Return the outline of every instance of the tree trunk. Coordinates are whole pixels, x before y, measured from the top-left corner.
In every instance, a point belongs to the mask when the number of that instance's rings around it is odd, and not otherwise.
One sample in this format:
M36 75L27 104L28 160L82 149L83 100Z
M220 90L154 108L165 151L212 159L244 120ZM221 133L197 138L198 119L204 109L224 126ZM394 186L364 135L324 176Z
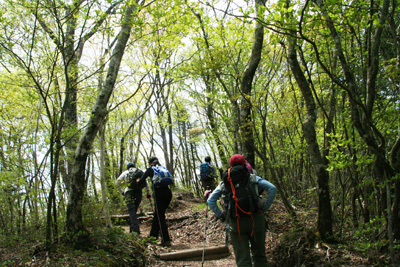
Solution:
M226 125L226 127L233 137L232 148L234 153L238 153L240 150L239 140L238 135L239 131L240 109L239 105L236 99L237 89L235 85L228 88L226 84L218 71L214 71L214 75L220 83L222 87L227 95L232 105L231 115L235 119L229 120L232 124ZM217 146L221 159L223 166L229 164L229 159L226 155L224 151L224 147L223 143L220 139L218 132L218 126L215 122L213 115L213 110L208 104L207 111L207 116L209 120L212 131L213 136ZM197 13L192 10L192 11L198 19L200 24L206 48L210 51L210 45L207 32L206 31L200 14ZM208 94L212 94L211 87L210 81L210 76L207 74L203 74L205 85L206 83L206 91ZM208 52L212 61L216 61L211 51Z
M323 241L328 241L333 239L332 222L332 212L330 200L329 181L329 175L326 169L317 140L315 126L317 116L316 115L316 107L311 89L303 72L297 58L296 47L296 42L294 38L289 39L288 58L288 62L292 72L301 91L306 104L307 110L306 119L303 124L303 132L308 146L309 154L312 160L314 173L317 179L318 185L318 221L317 228Z
M394 196L392 208L393 220L393 225L398 225L393 230L395 239L400 240L400 180L396 178L395 182L394 191ZM397 60L396 65L397 69L397 73L399 73L396 78L394 82L396 85L398 92L400 89L400 27L395 23L394 18L394 14L392 14L390 21L391 30L394 37L395 35L395 41L397 49ZM394 169L396 174L400 173L400 119L398 125L398 134L396 142L393 147L391 151L391 163ZM394 7L392 7L392 13L396 12L397 9Z
M90 157L89 160L91 162L87 164L88 168L91 168L91 182L93 189L93 195L96 202L98 201L98 195L96 187L96 182L94 172L94 160L90 160Z
M53 223L54 225L54 233L53 237L58 234L57 225L57 217L55 203L55 199L56 197L55 192L55 188L57 180L59 167L59 161L61 150L61 135L59 130L56 129L61 129L62 121L62 117L60 120L60 125L56 126L54 121L52 124L52 134L50 146L50 164L51 184L50 191L48 199L47 208L47 213L46 236L46 248L49 249L52 242L52 237ZM54 221L52 221L52 209L53 213Z
M243 155L250 164L254 167L255 161L254 143L253 128L253 122L251 113L252 107L251 96L252 86L252 82L254 78L257 68L261 59L263 45L264 31L264 27L257 21L256 26L254 33L254 41L251 55L248 66L244 72L241 83L241 93L240 118L240 129L242 144ZM258 13L258 5L265 5L265 0L256 0L256 13Z
M186 124L183 120L178 122L179 132L179 146L181 147L182 153L182 158L181 162L182 168L181 174L182 172L182 183L184 187L189 187L190 183L189 167L186 154L189 152L187 152L186 137Z
M140 146L139 145L141 143L142 133L141 135L143 124L143 118L141 118L139 122L138 133L138 138L137 143L136 150L134 154L134 158L135 162L137 162L139 155Z
M174 166L174 155L173 136L173 128L171 111L169 107L169 105L166 105L167 114L168 118L168 131L169 149L169 157L170 157L168 161L169 165L167 165L167 168L170 172L173 177L175 175Z
M379 52L381 45L382 34L384 27L380 26L376 27L374 33L371 25L371 31L370 42L367 51L369 56L368 61L366 88L366 97L363 102L360 97L360 89L357 84L354 72L349 64L342 48L340 36L336 29L332 19L325 11L325 2L322 0L312 0L320 8L326 24L335 43L335 48L337 52L343 72L346 78L346 92L348 93L352 110L352 121L361 137L371 150L376 157L375 168L380 178L379 183L383 186L385 182L392 184L391 179L396 173L386 157L386 144L383 136L373 124L373 112L374 102L377 94L376 89L376 82L379 71ZM396 238L400 238L400 226L399 195L400 194L398 180L393 184L395 196L392 207L387 207L392 209L391 215L393 224L388 229L392 229L393 233ZM391 2L388 0L384 0L379 10L379 25L384 25L389 16L388 10ZM392 203L392 201L387 201L383 199L382 204ZM391 159L399 160L399 158L393 158ZM397 163L392 161L392 165ZM386 190L382 192L386 195Z
M66 93L65 100L65 126L63 127L68 135L63 137L67 140L65 144L66 149L67 173L70 174L74 153L78 140L77 130L78 118L77 110L78 70L79 55L77 55L74 44L75 42L75 31L77 24L77 17L74 13L76 7L68 7L66 10L66 16L72 18L68 20L67 27L65 34L65 48L62 53L65 66ZM67 185L71 183L69 174L65 178L67 181ZM66 190L70 189L68 186Z
M88 234L83 224L82 218L83 198L86 188L85 177L86 160L93 146L94 139L103 123L107 114L107 105L114 88L122 58L124 54L125 48L129 38L132 25L132 21L133 13L136 9L136 3L132 3L127 7L124 19L117 43L113 51L104 85L102 87L92 110L92 115L85 130L80 139L74 155L73 163L71 171L71 191L68 199L66 223L66 233L72 243L77 247L84 246L88 239Z
M128 135L134 128L134 127L137 123L139 120L139 126L137 131L138 135L138 140L135 153L133 153L134 155L133 159L128 160L137 163L137 162L141 140L141 133L143 122L144 116L149 109L150 107L150 99L154 92L154 90L152 90L146 102L145 106L143 110L141 110L141 114L137 115L137 111L136 113L134 117L135 117L135 119L131 125L129 126L124 135L121 139L120 144L120 164L119 173L123 173L125 165L124 162L125 140ZM139 90L140 86L138 88L132 96L136 95L136 94Z
M102 193L101 191L104 215L106 220L106 226L108 227L112 227L112 225L109 208L107 194L106 177L105 156L106 151L105 150L105 123L103 123L99 130L100 146L100 173L101 187Z
M185 168L186 170L187 168L187 176L186 178L190 186L192 182L191 180L192 174L191 166L190 153L188 137L188 124L185 122L183 122L184 126L184 149L183 149L185 152L185 163L187 164Z
M208 96L213 94L212 85L211 86L210 80L211 80L209 75L207 75L204 79L204 80L206 87L206 113L210 126L211 133L213 137L213 139L217 147L217 150L222 163L228 162L227 156L226 156L223 143L220 138L218 131L219 128L215 120L215 116L214 111L212 98Z

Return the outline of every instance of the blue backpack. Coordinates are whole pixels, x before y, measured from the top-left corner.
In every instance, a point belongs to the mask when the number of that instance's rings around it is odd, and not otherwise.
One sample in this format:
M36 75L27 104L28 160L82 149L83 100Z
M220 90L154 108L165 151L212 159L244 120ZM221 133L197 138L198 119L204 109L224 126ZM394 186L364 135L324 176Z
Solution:
M205 163L201 163L200 168L200 176L201 180L206 180L210 178L209 176L211 172L211 169L209 165L209 162L203 162Z
M156 166L158 167L153 166L152 168L154 172L153 180L153 184L156 186L165 186L174 184L174 180L167 168L166 168L163 166Z

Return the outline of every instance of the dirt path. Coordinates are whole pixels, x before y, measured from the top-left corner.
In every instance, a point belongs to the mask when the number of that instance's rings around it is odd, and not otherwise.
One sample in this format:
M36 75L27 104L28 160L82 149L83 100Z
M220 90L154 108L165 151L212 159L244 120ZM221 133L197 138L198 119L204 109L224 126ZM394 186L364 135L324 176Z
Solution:
M206 210L196 210L196 206L201 205L200 201L190 202L176 200L172 209L167 212L167 216L169 228L169 232L172 240L172 247L163 247L159 245L149 245L147 250L148 256L148 266L236 266L232 246L229 244L229 249L230 255L221 259L211 260L206 260L202 265L202 260L190 261L164 261L159 258L160 254L171 252L175 252L190 249L203 249ZM208 218L205 247L224 246L226 237L225 230L225 225L215 218L212 211L208 210ZM151 219L146 219L141 222L141 236L148 237L151 225ZM124 227L125 231L129 231L129 227ZM266 239L271 239L271 232Z
M203 265L201 260L193 261L163 261L159 259L158 255L164 253L181 251L191 249L203 249L204 235L204 226L205 222L204 218L198 218L200 213L195 213L193 217L185 220L179 223L170 224L169 232L172 240L173 240L171 247L162 247L158 245L149 246L149 266L231 266L236 266L232 248L233 247L229 246L230 256L215 260L206 260ZM204 247L221 246L225 244L225 235L223 231L218 232L214 225L210 225L207 231L207 236ZM150 230L150 222L146 222L142 228L147 237ZM215 221L210 223L215 223Z

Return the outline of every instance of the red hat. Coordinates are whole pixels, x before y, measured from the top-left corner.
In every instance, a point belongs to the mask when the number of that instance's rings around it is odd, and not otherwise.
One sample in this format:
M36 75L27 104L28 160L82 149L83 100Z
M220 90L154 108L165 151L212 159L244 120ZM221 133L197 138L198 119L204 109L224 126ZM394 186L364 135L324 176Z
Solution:
M246 161L244 157L240 154L237 154L233 155L230 159L230 166L233 166L238 164L245 165L246 165Z

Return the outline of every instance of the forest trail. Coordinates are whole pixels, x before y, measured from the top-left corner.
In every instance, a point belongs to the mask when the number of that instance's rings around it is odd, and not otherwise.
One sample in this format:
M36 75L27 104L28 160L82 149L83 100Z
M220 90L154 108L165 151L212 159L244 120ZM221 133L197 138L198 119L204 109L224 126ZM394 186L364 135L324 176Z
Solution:
M34 239L12 246L0 246L0 266L124 266L133 266L134 256L141 263L145 261L147 266L236 266L232 246L229 245L230 256L206 261L202 264L201 258L177 261L161 260L159 255L171 252L186 251L190 249L202 250L203 246L206 214L206 207L202 200L189 196L184 196L185 193L174 193L174 198L167 211L169 230L172 241L172 247L164 247L155 244L151 244L144 238L149 236L152 218L150 214L152 210L147 198L142 202L140 214L141 228L141 238L136 242L120 232L121 227L129 236L128 216L114 216L116 229L109 231L103 230L103 222L98 220L101 230L92 229L92 246L85 251L74 250L62 243L56 244L51 251L45 250L44 244L38 240ZM342 239L339 243L327 244L316 238L315 231L317 217L317 208L302 206L296 207L297 215L302 228L295 227L282 202L277 198L268 213L268 218L269 229L266 233L266 239L265 248L267 256L267 266L377 266L387 266L388 257L379 251L373 253L361 251L359 244L351 235L346 235L346 240ZM225 224L218 220L210 210L208 210L208 217L205 247L225 246ZM127 251L124 246L131 246ZM135 266L144 266L139 264Z
M159 255L164 253L184 251L190 249L203 249L204 239L204 230L206 222L206 208L199 210L198 206L202 203L200 199L190 198L183 200L173 200L172 207L167 210L166 216L169 227L169 231L172 241L172 246L168 247L163 247L159 245L149 245L147 249L148 266L232 266L236 266L235 259L232 246L229 243L229 256L218 259L210 260L205 260L203 265L201 259L195 260L174 261L170 260L164 261L160 259ZM226 225L218 220L210 209L208 209L208 217L205 246L206 248L216 246L224 246L226 237L225 230ZM141 237L148 237L150 231L152 216L146 216L141 221ZM274 239L279 240L278 234L268 231L266 239L267 243L266 247L267 251L272 251L272 245L276 243L270 241ZM123 226L124 230L129 233L129 226Z

